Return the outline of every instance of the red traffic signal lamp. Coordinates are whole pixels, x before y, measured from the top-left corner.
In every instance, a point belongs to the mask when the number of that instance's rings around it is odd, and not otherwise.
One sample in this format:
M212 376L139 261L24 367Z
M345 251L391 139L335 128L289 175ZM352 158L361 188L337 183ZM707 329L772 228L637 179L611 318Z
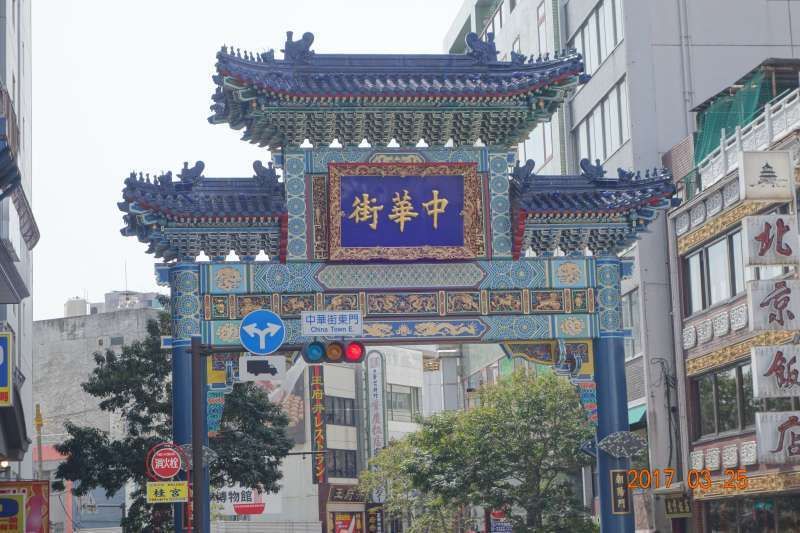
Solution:
M301 352L304 359L308 364L335 363L362 363L366 354L366 349L364 345L357 341L351 341L344 343L337 341L333 341L326 343L315 341L304 346Z

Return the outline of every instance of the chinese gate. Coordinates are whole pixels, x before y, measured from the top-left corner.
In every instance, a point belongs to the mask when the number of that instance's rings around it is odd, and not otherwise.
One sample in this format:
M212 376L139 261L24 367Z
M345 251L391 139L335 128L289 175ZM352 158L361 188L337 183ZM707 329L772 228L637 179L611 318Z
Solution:
M173 322L174 441L190 441L190 379L189 338L199 335L210 346L237 346L239 320L253 309L270 309L285 319L287 349L313 340L300 336L300 312L320 310L360 311L364 317L362 342L375 344L454 343L503 343L509 351L552 366L578 386L589 418L597 423L597 440L628 430L619 283L627 265L616 257L670 202L675 188L665 171L626 172L610 178L602 167L582 160L580 174L568 176L536 176L533 161L514 166L513 149L537 124L547 120L577 84L586 80L580 55L572 49L534 60L514 53L510 62L498 61L494 43L469 34L466 55L328 55L311 52L311 33L294 42L288 33L283 59L223 48L218 55L211 121L244 130L243 140L271 147L272 163L255 162L252 178L205 179L203 162L154 178L133 174L126 180L120 209L126 213L123 234L137 236L162 263L156 266L160 281L171 286ZM627 468L627 459L597 450L603 531L633 532L632 510L626 500L614 501L612 471ZM211 258L209 263L194 262L202 250ZM223 260L232 249L241 262ZM209 407L209 426L220 411ZM254 261L264 251L271 261ZM314 147L299 147L307 138ZM342 147L329 147L336 138Z

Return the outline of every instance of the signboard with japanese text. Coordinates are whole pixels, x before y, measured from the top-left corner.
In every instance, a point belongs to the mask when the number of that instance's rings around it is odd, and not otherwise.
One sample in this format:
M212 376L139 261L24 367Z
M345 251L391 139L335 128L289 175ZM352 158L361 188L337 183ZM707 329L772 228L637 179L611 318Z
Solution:
M611 489L611 510L612 514L630 514L632 511L631 496L628 484L628 476L626 470L611 469L609 472Z
M12 332L0 332L0 407L7 407L12 406L13 399L12 386L12 371L14 336Z
M745 259L745 266L795 264L800 256L800 240L798 240L797 219L795 215L773 214L771 215L751 216L744 219L742 225L742 242Z
M800 411L791 411L787 412L756 412L756 437L758 462L768 464L800 464Z
M485 256L482 191L476 163L330 163L329 169L330 260L361 260L470 259Z
M747 286L747 297L750 331L776 330L795 330L800 329L800 280L766 280L764 281L750 281Z
M383 356L379 351L371 350L367 356L368 404L369 419L370 457L375 457L379 451L385 447L386 443L386 429L384 408L384 367Z
M753 380L753 394L755 398L770 398L800 396L800 365L798 361L800 357L800 346L792 345L755 347L751 348L751 364Z
M364 503L365 499L362 493L358 489L357 485L331 485L329 492L328 501L332 503Z
M363 514L360 512L331 512L329 514L333 520L333 533L364 533L363 520Z
M181 456L178 451L171 447L162 447L154 452L150 459L150 469L157 478L164 480L169 480L179 473L182 466Z
M258 490L237 485L214 488L211 494L212 505L215 511L226 516L234 516L272 514L282 514L282 497L280 493L271 493L265 494Z
M367 525L367 533L385 533L384 518L384 513L382 504L368 504L367 507L366 517Z
M188 481L163 481L161 482L147 482L146 491L146 499L147 503L183 503L188 501L189 497Z
M313 453L312 468L312 480L314 484L323 484L327 481L326 460L325 452L327 447L325 417L324 374L323 365L313 365L308 367L309 378L311 425L311 444L312 452L323 452L321 453Z
M790 151L744 151L740 153L739 170L740 199L745 200L770 201L792 201L793 191L794 174Z
M664 496L666 516L670 518L687 518L692 516L691 509L691 502L688 495L682 493L678 494L668 494Z
M363 333L363 323L361 311L303 311L301 314L301 335L310 337L323 336L339 337L337 336L351 336L360 337Z
M25 495L21 494L2 494L0 497L0 532L9 533L26 533L26 522Z
M46 480L21 480L19 481L0 481L0 498L10 495L22 496L24 500L24 526L23 533L50 533L50 483ZM6 531L17 531L13 528Z

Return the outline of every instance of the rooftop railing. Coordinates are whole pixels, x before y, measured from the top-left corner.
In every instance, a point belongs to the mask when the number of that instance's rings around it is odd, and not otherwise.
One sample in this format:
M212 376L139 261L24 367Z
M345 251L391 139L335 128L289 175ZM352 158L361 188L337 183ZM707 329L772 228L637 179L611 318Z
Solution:
M743 151L763 150L776 141L792 131L800 127L800 87L783 95L766 104L761 114L745 125L737 127L733 135L728 136L726 131L722 129L720 146L709 154L697 165L699 192L706 189L724 178L730 172L738 168L739 154Z

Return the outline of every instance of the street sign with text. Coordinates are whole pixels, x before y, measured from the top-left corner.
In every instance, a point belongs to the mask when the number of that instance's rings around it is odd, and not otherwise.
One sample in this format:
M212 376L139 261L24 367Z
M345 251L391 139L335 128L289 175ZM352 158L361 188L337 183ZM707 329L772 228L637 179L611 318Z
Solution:
M301 335L313 337L319 336L342 337L360 337L363 332L363 323L361 311L310 311L301 313Z

